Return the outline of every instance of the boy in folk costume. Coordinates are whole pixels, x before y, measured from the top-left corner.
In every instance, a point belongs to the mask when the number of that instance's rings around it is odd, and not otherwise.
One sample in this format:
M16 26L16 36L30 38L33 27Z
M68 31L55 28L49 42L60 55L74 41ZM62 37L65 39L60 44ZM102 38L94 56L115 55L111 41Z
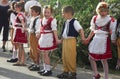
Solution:
M41 7L37 6L33 6L29 9L31 9L31 14L32 16L31 21L29 27L29 33L30 37L29 35L30 47L30 57L33 61L35 63L30 66L29 67L30 70L34 71L38 71L39 69L39 52L37 46L38 48L38 38L36 36L37 33L40 33L40 27L39 27L41 23L40 22L40 21Z
M108 79L108 64L107 59L111 59L112 57L111 49L110 46L110 42L109 35L111 32L111 39L114 44L116 39L115 33L116 21L113 17L109 17L111 16L107 14L109 14L108 4L104 2L100 2L97 7L96 10L96 11L98 15L94 16L93 17L91 21L91 28L90 26L91 32L88 37L87 40L89 42L93 36L93 39L90 44L89 47L89 58L92 68L94 72L94 76L93 79L100 79L100 75L97 69L96 61L100 60L102 63L104 71L104 79Z
M19 48L18 55L18 61L15 65L14 63L14 66L25 66L25 53L23 45L25 43L27 43L27 39L26 24L26 20L24 12L24 3L22 2L23 3L18 2L16 5L16 10L18 13L16 17L15 24L14 25L15 29L14 31L14 35L13 39L14 37L13 41L18 44L18 50Z
M116 69L120 69L120 16L117 20L116 33L117 39L116 43L117 43L118 57L116 68Z
M43 17L44 15L43 20L42 18L40 23L41 23L40 27L41 25L40 30L41 28L40 33L40 37L38 42L39 46L38 48L39 48L41 52L42 50L44 57L44 61L43 68L44 66L43 70L39 71L38 73L44 76L48 76L52 74L52 72L50 66L50 60L49 53L52 49L53 50L57 48L57 43L59 42L57 34L57 23L56 19L53 18L52 14L53 10L51 6L49 5L48 5L44 7L43 10Z
M79 34L80 33L82 40L86 39L84 37L84 32L82 28L82 27L77 20L73 18L74 12L73 8L71 7L73 6L67 6L65 7L64 7L62 12L63 16L66 20L63 26L62 35L62 45L63 43L62 48L62 52L63 68L63 73L59 75L56 76L59 78L76 79L76 54L77 56L76 47L76 38Z

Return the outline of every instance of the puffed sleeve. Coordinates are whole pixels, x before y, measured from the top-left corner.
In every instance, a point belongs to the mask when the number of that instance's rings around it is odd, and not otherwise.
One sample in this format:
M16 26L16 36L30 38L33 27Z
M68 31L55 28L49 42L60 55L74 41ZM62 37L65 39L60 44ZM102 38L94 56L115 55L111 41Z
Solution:
M77 32L78 32L82 29L83 29L79 22L76 20L74 22L74 27Z
M116 29L117 21L115 20L113 21L111 21L110 25L110 29L112 32L111 36L111 40L116 40Z
M53 19L51 23L51 26L52 30L57 30L57 20L55 19Z
M41 19L37 19L35 27L36 30L35 33L40 33L41 21Z
M95 27L94 18L97 16L93 16L90 23L90 30L93 31L95 30Z

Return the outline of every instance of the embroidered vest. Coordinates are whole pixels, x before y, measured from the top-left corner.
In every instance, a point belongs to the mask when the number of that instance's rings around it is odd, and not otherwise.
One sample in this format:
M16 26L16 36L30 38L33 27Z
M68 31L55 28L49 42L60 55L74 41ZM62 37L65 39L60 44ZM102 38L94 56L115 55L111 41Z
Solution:
M73 18L69 23L69 30L67 36L74 37L78 37L79 33L75 30L74 25L74 21L77 20ZM65 28L65 21L64 23L61 35L61 37L63 33Z
M53 18L49 18L46 24L44 26L42 23L42 19L41 22L41 27L42 25L41 29L42 33L44 30L52 30L51 25L51 21L52 23Z
M20 19L19 20L19 16L22 16L24 19L24 23L25 21L25 16L24 18L23 14L19 13L16 18L15 22L18 23L22 23ZM22 25L14 25L17 27L22 27Z
M95 26L95 30L100 30L98 29L109 32L110 30L110 25L111 21L114 22L115 21L113 17L111 17L111 20L103 26L97 26L95 22L96 22L97 16L95 16L94 19Z

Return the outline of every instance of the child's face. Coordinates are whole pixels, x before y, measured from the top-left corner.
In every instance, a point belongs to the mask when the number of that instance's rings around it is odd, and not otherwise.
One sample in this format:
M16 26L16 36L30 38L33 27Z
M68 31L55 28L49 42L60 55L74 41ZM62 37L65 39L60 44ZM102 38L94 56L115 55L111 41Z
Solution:
M16 9L16 12L20 12L21 10L21 8L19 7L14 8Z
M50 9L46 8L48 9L44 9L43 14L45 18L47 18L51 17L52 14Z
M38 12L36 12L33 10L31 10L31 15L35 17L36 16L38 15Z
M101 17L104 17L108 15L108 11L100 11L99 13Z
M65 12L62 12L62 16L66 19L68 19L68 16L69 14Z

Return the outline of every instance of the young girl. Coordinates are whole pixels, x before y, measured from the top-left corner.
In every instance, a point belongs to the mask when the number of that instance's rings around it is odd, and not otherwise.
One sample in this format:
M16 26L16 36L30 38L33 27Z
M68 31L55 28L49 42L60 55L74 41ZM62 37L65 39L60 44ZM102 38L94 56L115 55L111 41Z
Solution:
M50 51L56 49L57 47L57 45L56 45L58 41L57 30L57 26L56 19L53 18L52 15L53 10L52 9L50 6L45 6L43 10L43 13L44 17L41 21L41 26L40 37L38 42L40 51L42 51L44 54L44 65L43 63L44 69L38 72L39 73L44 76L48 76L52 74L50 66L50 62L49 53Z
M15 20L17 13L15 9L16 2L13 1L11 4L11 9L9 10L10 18L10 32L11 42L13 46L12 49L13 54L12 52L12 58L6 61L9 62L17 62L18 58L17 49L17 45L13 42L13 38L14 26L13 28Z
M104 79L108 79L108 64L107 59L111 59L112 57L111 49L110 46L110 42L109 35L111 32L111 39L114 44L116 38L115 37L115 30L116 22L114 18L109 16L108 14L109 10L108 8L108 4L104 2L100 2L97 7L96 10L96 11L98 15L94 16L93 17L91 21L91 28L90 26L91 32L88 37L87 40L90 41L93 36L93 39L90 44L89 47L89 58L92 68L94 72L94 76L93 79L100 79L101 76L100 75L97 69L96 61L100 60L102 63L104 71L104 75L105 75Z
M27 35L25 29L26 31L26 21L25 16L23 12L24 12L24 3L22 2L23 3L18 2L16 5L16 11L18 12L15 22L14 27L15 25L14 38L14 42L17 43L18 43L18 47L19 51L18 56L18 61L15 65L14 63L14 66L25 66L25 52L23 46L24 43L27 43Z

